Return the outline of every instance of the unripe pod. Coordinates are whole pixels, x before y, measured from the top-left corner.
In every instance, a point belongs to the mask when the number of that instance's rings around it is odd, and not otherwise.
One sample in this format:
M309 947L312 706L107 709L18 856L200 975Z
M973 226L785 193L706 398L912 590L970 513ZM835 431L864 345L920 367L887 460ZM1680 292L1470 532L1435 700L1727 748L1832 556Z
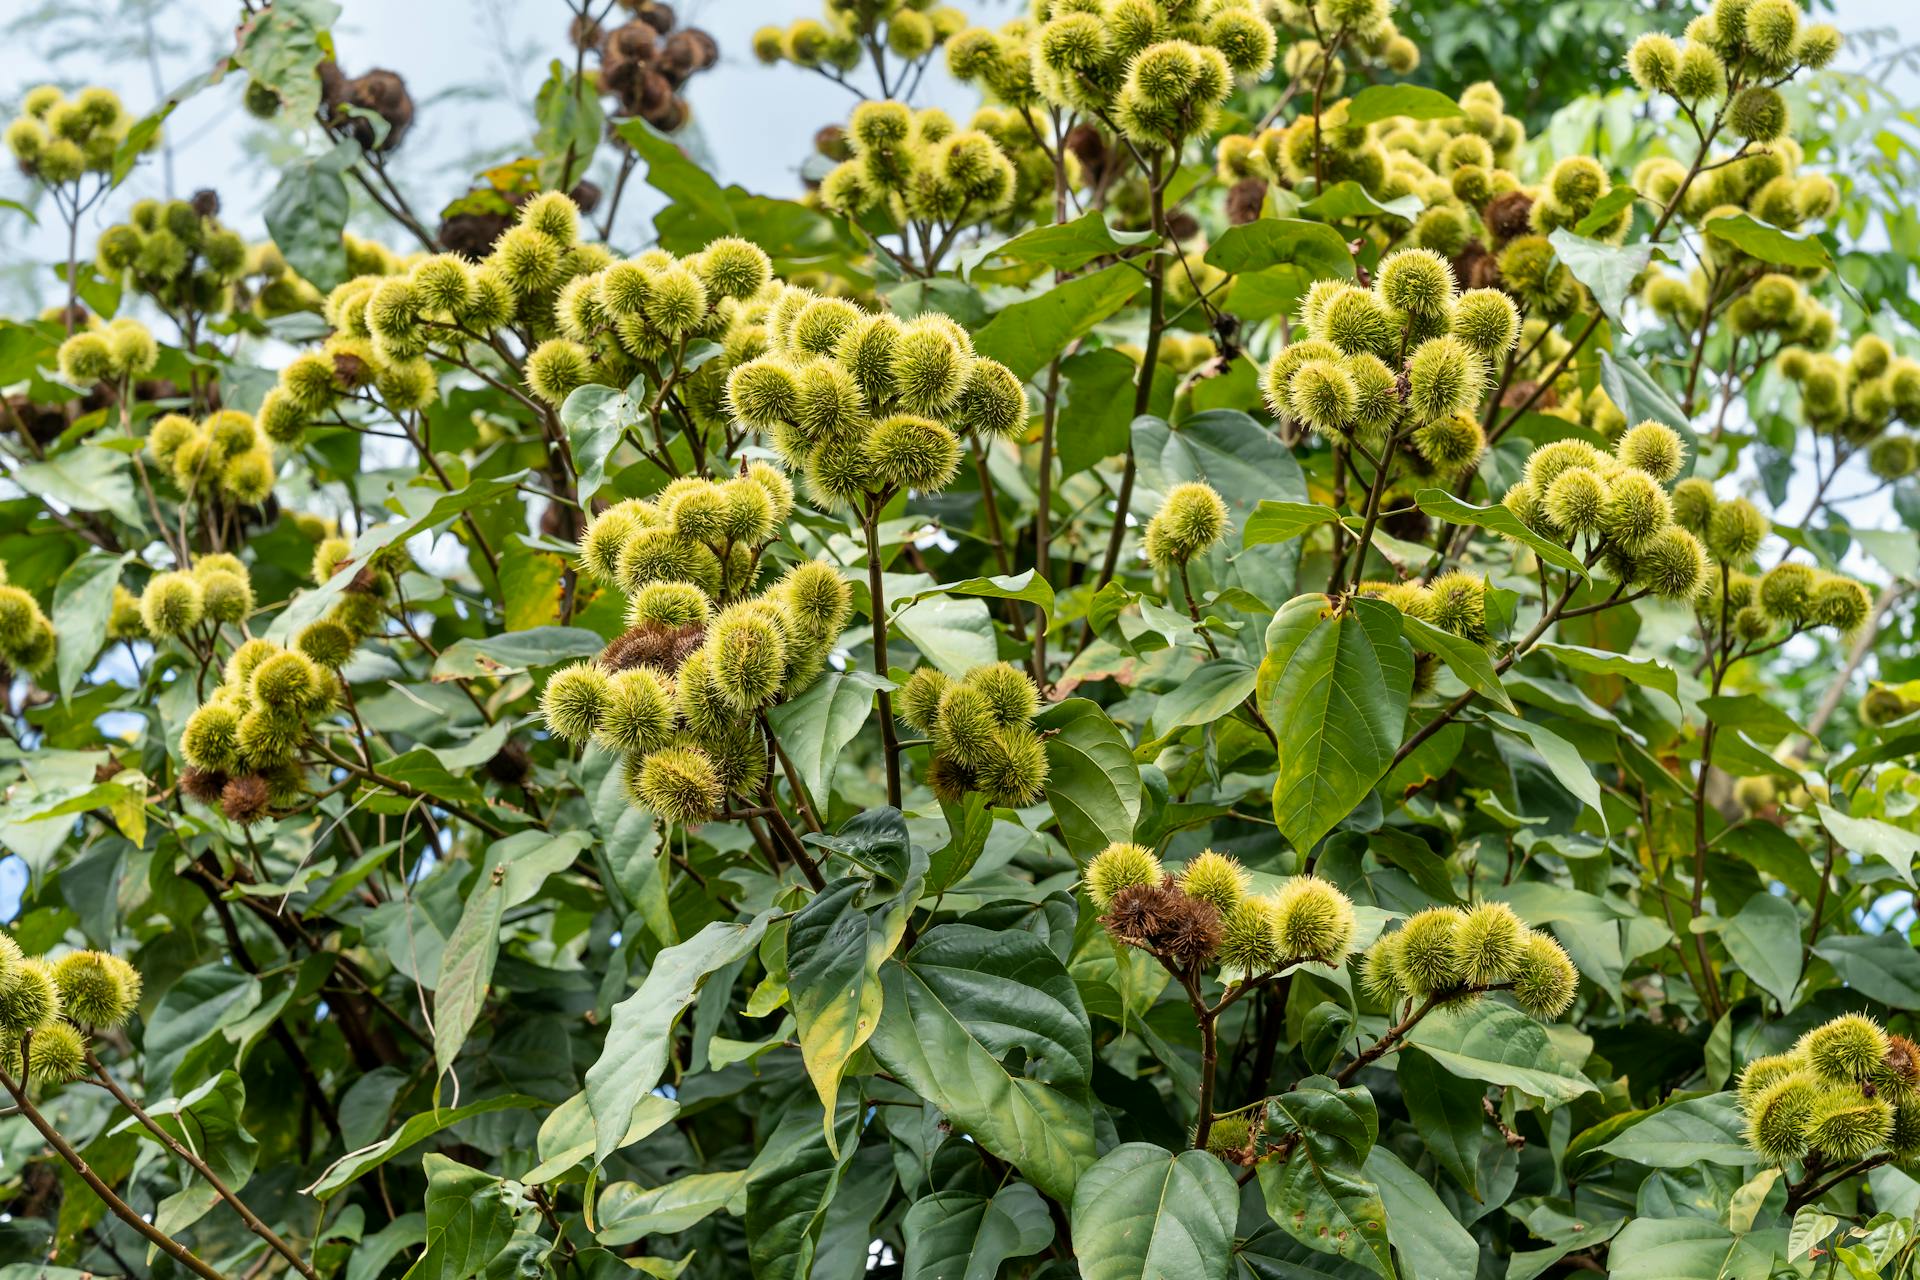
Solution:
M1204 482L1189 482L1177 486L1170 492L1160 511L1149 521L1145 536L1145 548L1150 560L1164 568L1186 564L1220 541L1226 529L1228 515L1225 503L1217 492Z
M1867 591L1860 583L1838 575L1827 575L1819 580L1810 599L1809 618L1818 625L1831 627L1844 633L1852 633L1865 623L1872 610L1872 601Z
M766 619L737 606L722 613L715 621L708 637L709 667L715 686L738 711L750 712L773 698L785 678L787 644L784 635Z
M1765 515L1752 503L1742 498L1736 498L1718 504L1709 523L1706 544L1716 560L1724 564L1737 566L1747 563L1769 532L1769 523Z
M1635 555L1672 522L1669 499L1664 489L1650 476L1643 472L1629 470L1619 473L1610 482L1608 499L1602 522L1602 531L1613 544L1629 555Z
M1424 422L1468 412L1476 406L1485 389L1485 364L1463 343L1449 334L1424 341L1410 356L1407 363L1408 389L1407 406L1415 421Z
M1698 596L1708 580L1709 565L1705 549L1693 534L1679 527L1671 527L1658 534L1643 547L1636 562L1634 580L1660 598L1672 600L1691 600Z
M1426 618L1435 627L1476 643L1484 644L1488 636L1486 621L1486 583L1477 575L1462 570L1437 576L1429 585Z
M1510 297L1501 289L1482 288L1470 290L1460 296L1452 312L1451 332L1473 352L1485 359L1501 356L1512 350L1518 339L1520 326L1518 313Z
M952 682L943 672L933 667L921 667L914 671L907 681L894 696L893 703L896 714L907 725L920 734L931 734L935 723L940 702Z
M976 772L980 789L985 792L991 804L1019 808L1038 802L1043 794L1049 771L1044 745L1036 732L1023 724L1014 724L996 730Z
M542 343L529 354L525 368L526 382L536 397L556 407L561 405L572 391L592 381L594 376L593 352L579 343L565 338L554 338Z
M1855 1089L1841 1087L1822 1090L1815 1101L1807 1132L1810 1145L1835 1163L1844 1164L1863 1158L1884 1145L1893 1132L1894 1119L1893 1108L1885 1099L1866 1097Z
M668 747L641 758L636 769L630 765L629 790L637 801L674 825L698 824L711 818L719 808L723 795L722 785L712 760L700 749L689 746Z
M1455 908L1433 907L1416 913L1403 924L1395 936L1399 939L1394 949L1395 977L1400 988L1417 999L1459 987L1461 975L1455 956L1455 937L1464 914Z
M990 714L996 725L1004 726L1029 724L1038 710L1038 692L1033 682L1023 671L1009 663L1002 662L974 668L967 673L963 683L984 697Z
M1400 250L1381 261L1376 286L1380 298L1392 309L1418 317L1438 318L1453 304L1455 284L1451 269L1446 260L1430 249Z
M578 240L579 220L579 208L566 193L555 191L545 191L522 203L517 212L518 226L534 230L562 247L573 245Z
M1212 905L1225 916L1250 893L1250 880L1236 859L1209 849L1189 860L1178 875L1179 888L1189 896Z
M1522 1008L1537 1017L1550 1019L1560 1017L1571 1005L1578 987L1578 972L1560 944L1547 933L1536 930L1529 934L1514 980L1513 997Z
M158 575L149 582L141 598L142 618L150 634L159 637L175 637L181 635L201 620L203 604L200 584L188 573L177 571Z
M1165 876L1158 859L1144 846L1127 842L1113 842L1088 862L1083 878L1089 899L1097 909L1103 913L1111 908L1115 897L1127 888L1159 885Z
M1288 962L1308 961L1326 964L1337 964L1350 946L1355 926L1353 905L1346 895L1327 881L1304 874L1288 880L1273 898L1275 929L1283 955Z
M1528 930L1507 904L1500 902L1483 902L1470 909L1455 931L1453 942L1455 959L1464 983L1477 987L1492 987L1514 978L1523 957Z
M1575 466L1562 471L1547 487L1541 509L1554 528L1573 535L1593 535L1600 530L1608 498L1607 485L1597 473L1585 467Z
M1869 1079L1885 1059L1888 1047L1887 1036L1878 1023L1864 1015L1847 1013L1805 1033L1795 1048L1817 1075L1829 1083L1857 1083Z
M1750 1148L1776 1165L1801 1160L1807 1153L1816 1108L1821 1097L1820 1085L1806 1072L1788 1072L1759 1089L1748 1107L1744 1136Z
M138 1006L142 987L141 977L131 964L117 956L94 951L77 951L64 956L53 965L52 975L61 995L65 1016L80 1024L98 1029L109 1029L122 1025Z
M1390 1009L1408 994L1400 983L1400 963L1398 955L1401 933L1397 931L1378 938L1365 952L1361 962L1360 983L1362 990L1375 1002Z
M611 694L609 678L601 668L589 662L580 662L555 673L548 681L542 693L541 710L551 732L569 742L583 744L591 739L607 709Z
M593 739L608 751L623 754L656 750L667 745L672 736L675 712L674 701L653 671L643 666L620 671L609 678L604 706L594 725Z
M50 967L41 959L24 959L11 966L11 978L0 991L0 1031L15 1036L32 1032L43 1023L59 1017L62 1011L61 997Z
M1662 484L1671 482L1678 474L1685 461L1685 447L1679 433L1666 424L1653 420L1646 420L1631 428L1622 435L1616 447L1615 456L1625 465L1646 473Z
M1223 914L1221 940L1216 956L1223 973L1245 977L1270 971L1281 966L1286 959L1280 936L1278 915L1272 898L1248 895Z

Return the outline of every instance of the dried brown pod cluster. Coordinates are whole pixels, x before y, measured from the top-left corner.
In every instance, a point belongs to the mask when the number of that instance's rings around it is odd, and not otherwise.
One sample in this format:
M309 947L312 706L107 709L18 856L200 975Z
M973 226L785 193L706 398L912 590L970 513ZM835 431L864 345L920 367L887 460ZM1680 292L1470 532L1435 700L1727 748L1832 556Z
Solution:
M701 28L677 26L674 11L664 4L640 3L629 21L609 29L576 30L575 37L600 54L599 88L617 101L615 116L638 117L663 132L674 132L686 123L690 111L681 90L694 74L711 68L718 60L718 47L712 36Z
M398 146L413 123L416 108L402 77L390 70L377 68L350 79L330 60L318 65L323 105L332 127L345 129L366 151L390 152ZM384 131L367 118L369 114L385 122Z

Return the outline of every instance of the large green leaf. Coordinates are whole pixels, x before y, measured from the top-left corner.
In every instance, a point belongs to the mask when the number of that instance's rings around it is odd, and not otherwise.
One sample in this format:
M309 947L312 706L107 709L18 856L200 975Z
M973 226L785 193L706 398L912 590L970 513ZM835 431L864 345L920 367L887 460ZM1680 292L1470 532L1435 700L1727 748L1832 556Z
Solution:
M583 502L588 500L606 483L608 461L627 429L641 422L641 407L627 390L596 384L586 384L570 393L561 407L560 414L577 478L578 493Z
M1231 1268L1233 1239L1239 1199L1232 1174L1220 1159L1209 1152L1188 1150L1175 1154L1151 1143L1133 1142L1116 1147L1086 1171L1075 1189L1071 1220L1076 1256L1084 1280L1225 1280Z
M1786 1229L1738 1235L1716 1221L1698 1217L1671 1218L1648 1216L1630 1220L1609 1245L1607 1273L1611 1280L1765 1280L1775 1274L1775 1256L1787 1247Z
M1410 1274L1425 1280L1473 1280L1479 1271L1480 1245L1448 1209L1431 1185L1388 1149L1377 1145L1368 1155L1363 1166L1364 1175L1379 1188L1386 1209L1388 1238Z
M1558 1105L1597 1088L1559 1054L1541 1024L1515 1008L1488 998L1460 1010L1440 1009L1427 1016L1408 1034L1408 1041L1428 1054L1444 1069L1461 1076L1522 1090Z
M857 1148L862 1107L850 1103L836 1108L831 1145L820 1118L813 1113L810 1101L797 1101L783 1115L747 1170L744 1223L754 1280L804 1280L809 1276L829 1208Z
M442 1075L450 1070L484 1005L498 955L500 928L505 905L503 889L504 869L484 865L466 902L460 919L445 944L434 1002L434 1043L436 1070Z
M1253 692L1257 683L1257 669L1238 658L1224 657L1206 662L1161 696L1153 712L1153 732L1162 735L1182 726L1211 723L1226 716Z
M858 735L870 716L876 691L892 688L892 683L864 670L829 670L799 696L770 710L767 717L779 743L812 796L824 801L831 778L831 770L841 750Z
M1116 312L1144 285L1144 277L1137 267L1117 263L1092 274L1080 276L1003 309L973 336L978 354L998 360L1024 380L1033 377L1070 344Z
M605 639L596 632L579 627L542 626L478 638L463 638L446 647L435 661L431 678L441 681L462 678L501 678L596 655L605 647Z
M768 909L745 923L712 922L687 942L661 950L638 990L615 1006L600 1057L586 1073L586 1095L595 1123L595 1164L601 1163L619 1146L638 1100L658 1085L669 1060L673 1027L710 975L747 956L758 943L775 913Z
M630 1244L652 1234L676 1234L743 1199L747 1175L745 1170L691 1174L656 1187L642 1188L631 1182L614 1182L601 1192L595 1216L596 1238L603 1244L616 1247Z
M1363 1088L1340 1089L1327 1077L1314 1076L1303 1081L1294 1091L1268 1100L1264 1131L1267 1144L1292 1143L1285 1162L1272 1159L1260 1163L1258 1177L1269 1214L1283 1230L1311 1249L1362 1265L1389 1280L1395 1276L1386 1222L1386 1210L1377 1186L1364 1175L1364 1165L1378 1135L1378 1118L1371 1095Z
M1764 891L1754 894L1722 928L1721 939L1740 972L1761 989L1774 997L1783 1009L1791 1009L1793 995L1802 973L1802 948L1797 945L1801 928L1799 911L1789 900Z
M412 1115L394 1132L371 1146L348 1153L328 1167L305 1192L323 1201L362 1176L427 1139L472 1117L505 1110L539 1108L551 1105L539 1099L519 1094L505 1094L452 1108L422 1111Z
M1499 712L1490 712L1487 719L1509 733L1525 739L1566 789L1590 808L1605 828L1606 821L1599 785L1591 770L1570 742L1543 725Z
M1463 501L1442 489L1421 489L1416 496L1416 504L1425 513L1458 524L1484 528L1504 538L1524 544L1549 563L1584 577L1590 576L1582 562L1564 547L1534 532L1502 505L1480 507Z
M1843 981L1867 997L1897 1009L1920 1008L1920 953L1897 932L1879 934L1826 936L1814 947L1815 954L1829 962Z
M1656 689L1673 698L1678 698L1678 675L1672 666L1657 659L1612 652L1575 645L1545 641L1535 644L1531 651L1548 655L1570 669L1586 673L1620 676L1633 684Z
M1339 278L1352 279L1354 272L1353 258L1341 234L1324 223L1300 220L1264 218L1228 229L1216 239L1206 253L1206 263L1232 274L1255 272L1283 264L1300 268L1311 279Z
M1685 1169L1706 1162L1742 1168L1758 1160L1747 1146L1743 1134L1743 1122L1730 1093L1720 1093L1676 1103L1651 1112L1597 1148L1618 1158L1657 1168Z
M1015 1181L989 1196L969 1191L939 1191L912 1202L900 1223L904 1246L902 1280L996 1280L1001 1264L1011 1258L1032 1256L1054 1240L1054 1223L1044 1200L1030 1184Z
M65 569L55 587L52 602L52 622L57 640L56 673L59 692L64 699L70 696L99 653L106 636L107 621L119 575L127 556L114 556L93 548Z
M1915 884L1912 867L1915 856L1920 854L1920 835L1879 819L1850 817L1822 802L1816 807L1822 824L1843 849L1852 854L1877 856L1889 864L1911 888Z
M1440 1067L1434 1059L1417 1049L1405 1049L1397 1056L1396 1069L1401 1094L1413 1123L1434 1159L1476 1200L1481 1198L1478 1173L1480 1156L1486 1144L1488 1129L1483 1111L1485 1088Z
M1412 682L1412 653L1402 636L1398 611L1376 600L1356 599L1342 612L1328 596L1309 594L1291 599L1274 617L1266 632L1266 654L1258 671L1257 702L1282 745L1272 799L1279 832L1303 854L1359 804L1386 773L1402 737Z
M40 461L16 465L9 477L27 493L64 508L86 512L132 512L135 502L135 492L126 454L84 442L78 446Z
M883 902L868 906L874 887L866 877L847 877L827 885L796 915L789 925L787 948L790 996L803 1060L822 1102L823 1124L837 1098L848 1062L871 1037L883 1008L879 968L899 944L920 885L917 880ZM831 1148L835 1138L829 1126L826 1135Z
M432 1152L422 1159L428 1181L426 1193L426 1248L407 1272L404 1280L465 1280L482 1272L505 1247L514 1230L514 1212L509 1189L502 1179Z
M1048 708L1036 718L1036 726L1044 735L1049 771L1045 792L1068 850L1083 862L1112 842L1131 840L1141 811L1141 776L1126 740L1098 704L1073 697Z
M1560 261L1574 278L1589 289L1597 305L1617 331L1624 331L1623 315L1625 302L1632 295L1636 278L1646 269L1654 250L1652 243L1616 245L1592 239L1558 227L1547 236Z
M1123 453L1129 448L1137 367L1123 352L1110 348L1078 352L1060 364L1066 400L1060 409L1056 432L1056 451L1060 472L1068 477L1081 473L1105 458Z
M1814 234L1785 231L1743 212L1714 216L1705 223L1706 234L1734 246L1752 257L1769 264L1816 271L1832 270L1833 261L1825 245Z
M1126 250L1148 245L1156 238L1152 231L1118 231L1108 224L1102 211L1091 209L1079 217L1063 223L1036 226L991 248L986 259L1042 264L1064 272L1075 271L1097 258L1115 256Z
M1289 541L1319 524L1335 522L1340 519L1339 513L1321 503L1277 501L1262 499L1242 526L1242 545L1247 547Z
M1442 630L1416 617L1402 615L1401 622L1403 634L1416 650L1437 655L1458 678L1470 688L1509 712L1517 710L1501 681L1484 646Z
M886 1068L991 1153L1011 1163L1044 1192L1068 1201L1079 1176L1095 1157L1093 1118L1087 1095L1093 1061L1090 1026L1077 989L1057 955L1035 934L948 923L931 931L902 959L889 961L882 969L884 1010L869 1047ZM1015 1049L1024 1053L1024 1068L1017 1076L1003 1064Z
M1398 117L1425 120L1453 118L1463 115L1462 109L1453 99L1435 90L1412 84L1368 85L1347 102L1347 123L1356 127Z
M269 235L295 272L322 290L330 290L346 280L349 266L341 234L352 207L345 176L360 159L360 147L350 139L317 156L304 158L285 168L262 213Z

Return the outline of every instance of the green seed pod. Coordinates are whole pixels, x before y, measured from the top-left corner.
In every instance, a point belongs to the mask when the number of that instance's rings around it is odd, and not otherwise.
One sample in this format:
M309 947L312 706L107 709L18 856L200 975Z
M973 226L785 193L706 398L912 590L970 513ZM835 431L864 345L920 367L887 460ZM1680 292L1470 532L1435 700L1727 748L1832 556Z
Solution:
M1678 44L1668 34L1655 32L1639 36L1628 52L1627 65L1631 77L1642 90L1651 93L1672 93L1681 54Z
M1571 1006L1578 987L1578 972L1560 944L1549 934L1537 930L1530 933L1514 978L1513 997L1520 1007L1536 1017L1547 1019L1556 1019Z
M971 353L955 333L953 324L941 315L922 315L905 324L890 354L889 367L898 404L906 413L938 417L954 405L964 390L971 365Z
M748 299L759 293L772 280L772 264L767 254L758 246L744 239L728 237L710 241L693 262L693 267L703 280L710 295L717 298Z
M736 420L750 427L764 428L794 420L800 409L801 394L799 380L792 365L782 356L764 356L732 369L727 378L726 403L728 411Z
M1013 438L1022 434L1028 426L1030 412L1024 385L1012 371L998 361L978 358L970 366L960 397L949 413L949 425L966 435Z
M1487 640L1486 609L1486 585L1484 579L1470 572L1456 571L1441 575L1428 584L1428 598L1426 618L1432 625L1451 634L1483 645Z
M1511 980L1518 971L1526 946L1528 929L1507 904L1500 902L1482 902L1468 911L1456 929L1453 942L1457 969L1466 984L1475 987L1492 987Z
M759 486L767 495L769 503L769 519L775 527L785 522L791 514L794 506L794 489L791 481L785 473L771 464L756 460L748 465L745 478Z
M616 574L624 590L633 595L649 583L660 581L689 582L711 593L718 585L719 570L711 552L667 528L655 527L640 530L627 541L616 562Z
M183 446L198 436L199 430L191 420L180 414L166 414L155 421L148 434L146 446L147 451L161 466L171 468L173 460Z
M1812 594L1808 616L1816 625L1831 627L1848 635L1856 631L1867 621L1873 607L1872 600L1864 586L1857 582L1839 575L1825 575L1819 579Z
M641 314L649 325L672 342L696 333L708 318L709 300L705 286L694 272L684 266L675 266L653 274L650 278Z
M255 601L251 584L245 576L227 571L218 571L199 575L202 594L203 616L216 624L238 624L252 613Z
M564 338L554 338L541 343L527 358L525 374L527 384L535 396L556 407L560 406L572 391L594 380L594 364L592 352L580 343Z
M1608 498L1601 524L1602 531L1608 540L1628 555L1636 555L1658 534L1672 524L1670 502L1664 489L1650 476L1641 471L1625 470L1615 475L1610 482Z
M313 707L324 697L327 677L303 654L293 651L281 651L260 661L254 668L247 685L250 698L255 702L276 711L300 713Z
M1909 1099L1896 1105L1893 1126L1885 1144L1898 1163L1909 1167L1920 1154L1920 1106Z
M629 793L636 801L673 825L695 825L709 820L717 812L724 794L720 778L712 760L700 749L690 746L667 747L643 757L629 757Z
M1771 569L1760 579L1758 597L1760 605L1772 618L1789 625L1797 625L1808 616L1817 579L1815 570L1809 566L1794 562L1784 562Z
M1189 860L1178 875L1178 885L1188 896L1210 904L1220 911L1223 917L1250 893L1250 880L1238 861L1231 857L1208 849Z
M1464 343L1448 334L1427 340L1414 350L1407 363L1408 391L1406 406L1416 422L1423 422L1471 412L1485 391L1486 366Z
M1704 539L1710 527L1717 501L1710 482L1697 476L1678 482L1672 492L1671 505L1674 522L1689 532Z
M1766 517L1753 503L1741 498L1736 498L1717 504L1708 527L1706 543L1712 555L1720 563L1738 566L1748 562L1768 534L1770 527Z
M1126 842L1113 842L1088 862L1083 878L1087 894L1096 909L1104 913L1112 907L1115 897L1124 889L1160 885L1165 875L1157 857L1144 846Z
M810 560L797 563L784 574L777 589L798 631L830 641L837 640L851 616L852 600L851 587L833 566L823 561Z
M1679 527L1668 527L1649 541L1635 560L1633 581L1664 599L1690 601L1696 599L1707 584L1710 567L1704 547L1693 534Z
M1568 439L1553 442L1538 448L1529 456L1525 465L1525 480L1537 494L1544 496L1561 473L1573 467L1582 467L1598 473L1603 469L1606 455L1582 441Z
M1882 1061L1870 1075L1869 1082L1879 1095L1900 1103L1912 1101L1920 1084L1920 1048L1904 1036L1888 1035L1889 1048Z
M1464 292L1455 304L1451 318L1451 333L1470 350L1484 359L1503 357L1512 350L1518 340L1520 325L1518 312L1511 298L1502 289L1480 288Z
M32 1032L43 1023L61 1016L62 1009L60 993L49 966L41 958L22 959L11 968L11 979L0 991L0 1031L16 1036Z
M940 701L952 683L949 677L935 667L919 667L893 697L895 715L919 734L930 735L936 722Z
M1757 143L1775 143L1786 133L1789 122L1789 111L1785 100L1778 91L1766 86L1751 86L1740 91L1734 98L1728 112L1727 124L1735 135Z
M709 480L691 476L674 479L658 496L655 503L666 527L681 538L710 545L724 541L727 518L726 499L718 486Z
M1144 539L1145 549L1152 562L1163 568L1186 564L1219 542L1226 531L1228 514L1224 501L1216 491L1204 482L1189 482L1174 486L1158 513L1149 521Z
M607 584L618 582L618 558L630 539L654 521L651 509L636 500L630 500L608 508L597 515L589 522L581 537L581 567L591 580Z
M1358 406L1358 388L1344 366L1332 359L1313 359L1299 366L1286 384L1284 410L1322 434L1338 438L1343 437L1352 429Z
M951 482L958 468L960 446L952 431L937 421L901 413L874 423L866 444L869 472L873 483L882 489L907 490L922 494L938 492Z
M142 618L150 634L159 637L177 637L196 625L202 617L203 604L200 584L188 573L178 571L156 575L148 584L141 598Z
M1455 283L1451 268L1442 255L1426 249L1405 249L1392 254L1381 261L1375 287L1382 301L1393 310L1413 316L1434 319L1444 316L1454 301Z
M1913 437L1889 434L1875 440L1869 449L1867 461L1869 470L1875 477L1885 481L1899 480L1913 473L1920 464L1920 451Z
M785 636L769 619L738 605L719 614L708 635L709 668L715 687L738 712L751 712L771 700L779 691L786 674L787 648Z
M261 638L253 638L245 641L230 656L223 670L223 682L235 690L245 690L250 683L253 672L262 662L280 652L280 647L272 642Z
M976 772L979 786L992 805L1020 808L1036 803L1042 796L1049 772L1044 746L1037 733L1025 725L1015 724L997 730L990 738L990 743Z
M1727 87L1726 68L1712 48L1690 39L1683 47L1673 75L1673 92L1676 97L1688 103L1720 98L1725 95Z
M807 355L823 357L831 355L842 338L861 319L861 313L855 305L841 298L821 297L810 301L794 316L788 335L788 344L791 349Z
M351 660L356 642L353 633L339 621L322 619L306 625L295 639L295 647L313 662L328 669L337 670Z
M1585 467L1575 466L1562 471L1547 488L1542 505L1543 512L1555 528L1571 535L1590 536L1600 532L1608 499L1608 486L1597 473Z
M1422 998L1461 986L1463 976L1456 961L1455 937L1465 914L1456 908L1434 907L1418 912L1405 922L1395 936L1399 939L1395 946L1396 980L1400 988L1413 997Z
M1338 964L1352 941L1355 925L1353 904L1340 890L1327 881L1304 874L1288 880L1273 898L1275 926L1283 954L1288 962L1308 961L1326 964Z
M557 288L562 281L562 245L534 227L523 224L510 228L499 236L484 266L492 270L508 292L519 298L525 298Z
M1373 1002L1390 1009L1408 994L1400 984L1400 964L1398 955L1401 933L1397 931L1379 937L1363 954L1360 967L1360 987Z
M589 662L579 662L561 670L550 677L542 692L541 711L551 733L574 744L583 744L592 738L611 701L610 679L604 670Z
M191 714L182 729L181 755L189 765L207 772L220 773L232 772L237 762L240 715L228 702L213 700L202 705Z
M1677 431L1665 424L1654 420L1645 420L1622 434L1614 454L1624 465L1646 473L1662 484L1671 483L1686 460L1684 444Z
M1414 448L1438 472L1450 475L1467 473L1477 464L1485 448L1485 433L1478 419L1462 412L1447 417L1437 418L1416 428L1411 436Z
M546 191L534 196L519 207L517 217L519 226L541 234L563 247L572 245L578 240L579 226L579 210L570 197L559 191Z
M833 351L834 359L853 379L868 404L886 404L898 393L899 387L895 372L895 357L904 333L904 325L889 313L860 316L840 337Z
M977 770L991 747L992 736L999 726L985 693L961 682L950 686L941 696L934 719L932 735L937 753Z
M1038 691L1033 682L1023 671L1009 663L1002 662L972 668L962 682L985 697L992 718L998 726L1029 725L1038 709Z
M656 674L647 667L641 666L617 672L608 679L605 705L594 726L593 740L607 751L619 754L654 751L666 746L672 737L676 711L672 698Z
M720 485L722 505L721 537L727 542L756 547L769 540L774 533L776 520L773 500L765 486L743 475Z
M1750 1148L1772 1163L1784 1164L1803 1159L1807 1153L1815 1116L1823 1091L1814 1077L1804 1071L1789 1071L1773 1078L1754 1093L1751 1103L1745 1107L1747 1118L1744 1135Z
M1869 1079L1886 1057L1888 1046L1887 1036L1877 1022L1862 1014L1846 1014L1806 1033L1794 1048L1820 1078L1830 1083L1855 1083Z
M1330 342L1344 354L1353 355L1364 353L1391 359L1401 342L1401 324L1392 312L1369 291L1355 286L1344 286L1325 299L1317 310L1317 323L1311 332L1312 337Z
M1752 1115L1761 1096L1774 1084L1806 1069L1805 1059L1796 1053L1783 1053L1751 1060L1742 1070L1737 1083L1737 1101L1743 1113Z
M57 360L62 380L76 386L87 387L113 377L114 363L111 349L105 336L99 333L83 332L65 340L58 349Z
M1248 896L1241 899L1230 911L1223 913L1220 944L1215 955L1223 974L1247 977L1272 971L1286 963L1286 956L1280 935L1279 914L1272 899L1264 896Z
M1867 1097L1854 1088L1841 1086L1821 1089L1815 1100L1807 1133L1810 1145L1838 1165L1861 1159L1882 1147L1893 1134L1894 1118L1893 1107L1884 1099Z
M66 1083L88 1075L89 1069L85 1060L86 1042L80 1032L65 1022L50 1019L34 1029L29 1045L32 1058L30 1067L33 1080L44 1085Z
M52 976L60 994L65 1016L82 1025L97 1029L110 1029L122 1025L138 1006L142 987L141 977L132 965L119 957L95 951L77 951L64 956L53 965ZM36 1054L40 1046L36 1035Z
M649 582L630 599L626 619L629 627L704 628L711 614L711 606L708 596L699 588L689 582Z
M1838 29L1830 24L1821 23L1807 26L1802 30L1793 52L1794 59L1809 69L1818 70L1827 66L1837 54L1842 44L1842 36Z

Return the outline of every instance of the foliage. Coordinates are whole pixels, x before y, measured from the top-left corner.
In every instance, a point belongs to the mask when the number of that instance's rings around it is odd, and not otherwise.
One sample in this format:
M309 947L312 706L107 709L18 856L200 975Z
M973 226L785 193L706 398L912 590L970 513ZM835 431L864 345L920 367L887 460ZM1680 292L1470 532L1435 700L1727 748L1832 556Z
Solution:
M178 98L134 119L108 89L28 92L7 142L75 241L45 314L0 322L9 498L0 505L0 659L10 676L0 842L30 880L0 947L0 1265L50 1273L328 1280L542 1276L1380 1277L1913 1275L1920 1136L1920 955L1912 945L1920 675L1914 655L1920 343L1909 330L1905 138L1793 0L1721 0L1678 30L1634 5L1599 54L1522 84L1507 47L1467 54L1456 9L1368 0L1046 0L994 27L930 3L839 3L756 34L752 54L810 70L860 95L816 140L803 201L723 187L673 142L719 49L661 5L577 9L519 155L421 218L396 181L417 107L397 73L338 69L327 0L279 0L238 23L231 59L187 92L228 92L302 141L257 229L223 221L218 197L114 203ZM965 124L913 99L936 60L985 98ZM668 197L643 236L616 223L630 179ZM1612 8L1548 5L1546 35Z

